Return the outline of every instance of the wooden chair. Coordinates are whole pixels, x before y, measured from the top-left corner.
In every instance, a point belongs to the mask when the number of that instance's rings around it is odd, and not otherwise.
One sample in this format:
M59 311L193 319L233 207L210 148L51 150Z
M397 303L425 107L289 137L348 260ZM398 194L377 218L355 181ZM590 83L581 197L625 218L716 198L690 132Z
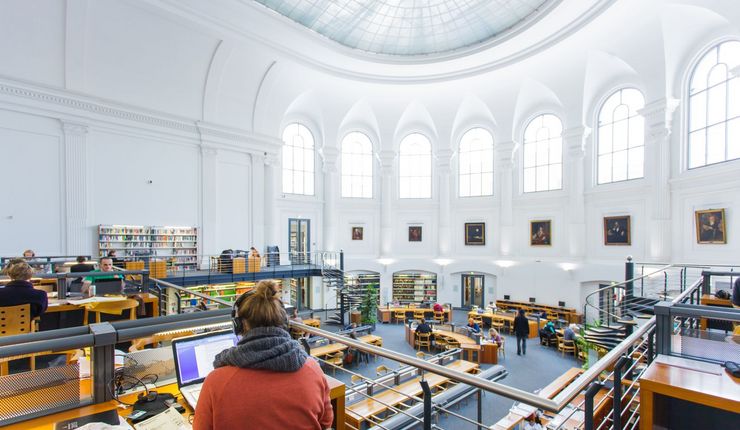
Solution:
M363 381L363 377L359 375L352 375L351 378L351 382L353 385L359 383Z
M502 333L504 329L505 325L505 322L503 318L499 317L493 317L491 320L491 327L496 329L498 333Z
M429 333L416 333L416 344L419 350L422 346L427 347L427 351L430 351L431 345L431 334Z
M416 303L409 303L407 308L414 309L418 306L417 305Z
M460 343L456 340L450 339L449 338L447 342L446 349L449 350L459 348L460 348Z
M418 359L425 360L426 356L425 352L419 351L416 354L416 356Z
M434 321L437 323L443 324L445 321L445 315L444 311L439 312L435 311L434 314Z
M31 333L36 331L36 323L31 317L30 304L13 306L0 307L0 336L10 336ZM35 370L35 354L21 356L11 358L13 359L30 358L30 362L31 370ZM8 374L8 362L10 359L0 362L0 375L4 375Z
M505 357L505 345L506 341L504 337L502 335L501 340L501 346L497 348L497 354L501 356Z
M396 323L397 322L400 320L403 324L404 323L406 319L406 315L405 311L401 310L401 311L396 311L395 310L393 316Z
M425 317L425 311L423 310L414 310L413 315L415 320L416 318L417 322L418 320L426 318Z
M566 340L562 337L558 336L558 350L562 352L563 357L566 352L570 354L571 352L576 358L577 354L577 349L574 340Z
M343 351L338 351L335 353L327 355L325 361L330 364L332 364L332 372L335 376L336 367L343 367L344 355Z
M138 301L131 299L126 299L124 300L109 302L102 302L94 303L95 306L85 306L83 317L83 325L89 325L89 313L93 313L95 316L95 322L100 323L100 314L107 314L122 315L124 310L129 310L129 320L136 320L136 310L139 305Z
M196 333L191 330L183 330L181 331L174 332L163 334L156 334L152 336L144 338L139 338L132 341L129 348L129 352L133 352L145 349L146 346L152 345L156 347L160 342L169 341L181 337L190 336Z
M477 323L481 328L483 325L483 320L481 316L476 314L471 317L475 323Z
M447 349L448 339L442 336L436 336L435 339L435 346L439 349L445 350Z
M388 373L389 371L390 373L390 368L384 365L379 365L381 366L376 367L376 376L380 376Z
M552 321L554 322L558 320L559 318L558 314L554 312L548 311L546 315L547 315L547 319L548 321Z

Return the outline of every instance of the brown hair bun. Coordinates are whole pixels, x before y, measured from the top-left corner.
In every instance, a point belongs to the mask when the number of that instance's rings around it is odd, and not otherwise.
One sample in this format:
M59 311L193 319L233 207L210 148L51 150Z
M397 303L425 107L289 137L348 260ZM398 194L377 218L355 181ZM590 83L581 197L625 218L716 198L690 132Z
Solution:
M3 270L3 272L11 278L11 280L22 280L26 281L30 279L33 274L33 270L29 264L24 259L20 258L11 259Z
M263 280L258 282L253 293L248 295L239 306L238 314L244 321L247 329L259 327L281 327L285 328L287 320L287 315L283 307L282 303L277 296L278 292L277 286L275 282L271 280Z

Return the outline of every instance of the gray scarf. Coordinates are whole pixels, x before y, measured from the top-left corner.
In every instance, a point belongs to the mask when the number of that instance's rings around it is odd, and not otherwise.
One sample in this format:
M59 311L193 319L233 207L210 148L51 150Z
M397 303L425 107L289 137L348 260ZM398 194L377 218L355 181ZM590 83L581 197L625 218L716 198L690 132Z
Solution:
M278 327L258 327L249 330L239 342L237 346L223 351L217 355L214 361L214 367L233 366L244 368L269 370L281 372L293 372L299 370L303 365L308 357L305 351L298 342L292 339L287 331Z

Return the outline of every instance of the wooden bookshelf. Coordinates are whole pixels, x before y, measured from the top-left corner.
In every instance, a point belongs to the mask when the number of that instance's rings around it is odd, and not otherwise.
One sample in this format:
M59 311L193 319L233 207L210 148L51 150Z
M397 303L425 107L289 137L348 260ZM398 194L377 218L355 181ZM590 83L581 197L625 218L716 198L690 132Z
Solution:
M437 302L437 278L436 274L428 273L404 272L406 273L398 273L393 275L392 297L394 301L402 304L426 302Z
M117 257L127 262L145 258L152 260L161 260L174 271L197 270L198 236L196 227L148 226L124 225L99 225L98 233L99 257L103 257L111 250L117 250Z

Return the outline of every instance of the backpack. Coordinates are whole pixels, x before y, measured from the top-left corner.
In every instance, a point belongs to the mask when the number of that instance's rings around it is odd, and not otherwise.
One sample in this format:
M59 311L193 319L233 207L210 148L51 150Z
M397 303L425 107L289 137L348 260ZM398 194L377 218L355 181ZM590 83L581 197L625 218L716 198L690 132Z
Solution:
M719 299L730 299L731 297L730 293L724 290L719 290L715 292L715 297Z
M352 350L348 350L344 357L344 364L352 364L352 363L354 359L354 351Z

